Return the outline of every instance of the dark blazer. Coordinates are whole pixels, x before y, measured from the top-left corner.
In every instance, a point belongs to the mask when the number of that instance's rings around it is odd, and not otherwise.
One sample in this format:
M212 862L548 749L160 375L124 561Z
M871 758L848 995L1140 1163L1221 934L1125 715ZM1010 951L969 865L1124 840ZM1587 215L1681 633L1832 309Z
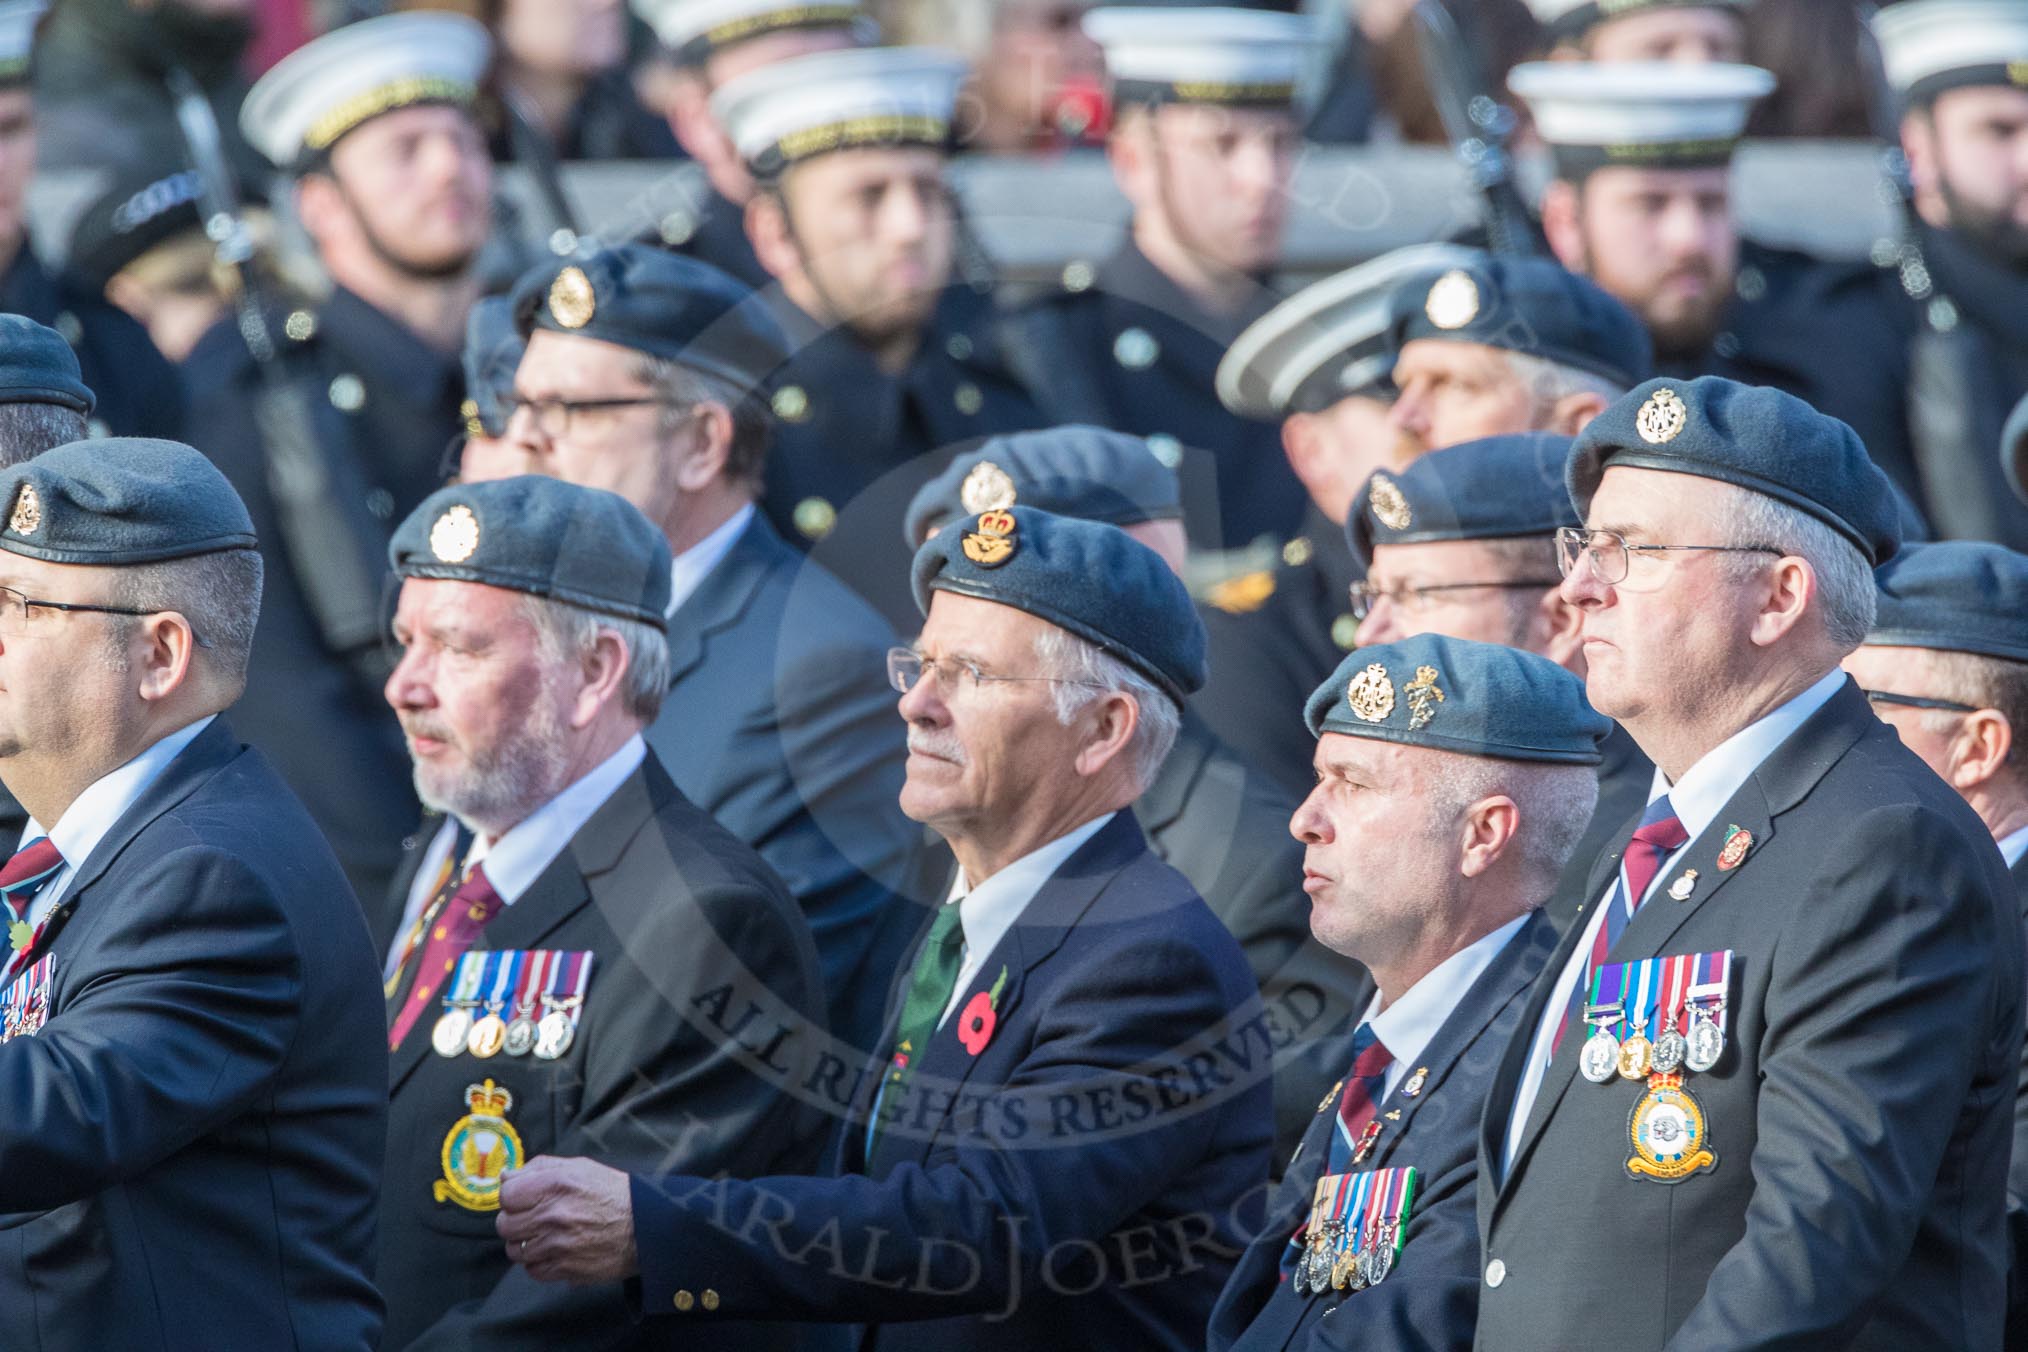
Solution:
M2024 1021L2020 916L2000 857L1980 819L1875 717L1851 681L1771 754L1712 822L1670 865L1667 886L1691 867L1700 875L1686 901L1659 892L1635 915L1612 954L1614 961L1733 949L1726 1055L1684 1085L1702 1105L1717 1166L1669 1186L1628 1176L1628 1121L1644 1086L1586 1083L1575 1072L1582 1036L1567 1037L1545 1076L1509 1172L1499 1169L1516 1087L1554 978L1539 981L1491 1088L1480 1140L1479 1217L1486 1261L1477 1346L1487 1349L1991 1348L1999 1344L2005 1300L2005 1186ZM1717 867L1722 840L1733 825L1751 832L1755 844L1735 869ZM1614 850L1593 869L1585 905L1596 904L1620 858ZM1545 972L1558 973L1582 929L1573 924Z
M1271 1121L1260 1006L1239 949L1182 878L1148 852L1137 821L1124 810L1059 868L986 961L952 1017L920 1052L914 1079L880 1106L891 1122L865 1159L863 1117L847 1124L836 1176L719 1183L692 1177L636 1177L633 1194L644 1307L684 1325L747 1315L871 1323L864 1345L885 1352L1081 1347L1195 1349L1232 1259L1236 1217L1266 1178ZM959 1038L966 1008L1000 986L996 1028L974 1056ZM875 1065L864 1079L863 1103L881 1078Z
M1361 1293L1330 1291L1314 1298L1281 1281L1280 1264L1292 1233L1306 1218L1335 1130L1337 1095L1330 1084L1269 1207L1269 1221L1247 1249L1213 1312L1209 1345L1213 1352L1278 1352L1293 1348L1465 1348L1470 1345L1478 1300L1479 1242L1476 1221L1477 1127L1487 1088L1533 982L1557 939L1553 928L1537 912L1520 927L1462 996L1441 1028L1380 1109L1398 1115L1357 1172L1413 1165L1420 1174L1399 1267L1379 1285ZM1413 1097L1401 1091L1424 1069L1427 1079Z
M477 949L591 951L595 956L577 1036L563 1058L439 1056L431 1048L432 1014L420 1019L394 1053L380 1281L388 1303L387 1349L655 1349L676 1346L677 1330L639 1324L621 1288L538 1283L510 1262L493 1226L497 1215L434 1199L444 1138L467 1111L465 1088L489 1077L515 1096L507 1117L521 1136L524 1161L540 1155L585 1155L622 1169L681 1168L746 1176L815 1167L821 1158L823 1117L783 1090L782 1072L750 1063L755 1053L786 1064L784 1046L823 1037L821 982L807 927L780 883L750 851L681 795L652 754L594 814L525 895L497 915L480 936ZM686 1330L685 1347L792 1347L778 1330L730 1325L702 1341ZM771 1053L765 1049L779 1026L791 1031Z
M1599 794L1592 818L1570 857L1544 913L1559 933L1570 926L1579 908L1592 899L1586 885L1601 855L1629 838L1647 804L1654 781L1654 766L1625 730L1616 723L1601 746L1602 760L1598 770Z
M89 419L109 435L184 439L185 390L176 370L153 344L143 326L73 275L52 273L24 242L0 281L0 311L19 314L58 331L75 351L84 383L95 395L95 408Z
M382 1306L373 1284L378 1173L385 1145L385 1021L366 925L326 844L273 769L218 719L189 743L81 864L51 922L54 977L47 1025L0 1047L0 1229L0 1347L55 1352L201 1352L245 1348L367 1352L378 1345Z
M855 1047L867 1048L879 1030L884 999L901 954L922 922L923 909L903 900L926 848L924 830L899 812L906 730L884 672L892 634L864 603L786 546L759 513L670 621L671 689L647 737L678 789L761 856L803 907L822 965L832 1031Z
M2009 1277L2010 1292L2006 1346L2010 1352L2028 1352L2028 1044L2024 1044L2021 1070L2014 1107L2013 1145L2008 1188L2008 1218L2011 1259ZM2024 929L2028 931L2028 854L2009 869Z

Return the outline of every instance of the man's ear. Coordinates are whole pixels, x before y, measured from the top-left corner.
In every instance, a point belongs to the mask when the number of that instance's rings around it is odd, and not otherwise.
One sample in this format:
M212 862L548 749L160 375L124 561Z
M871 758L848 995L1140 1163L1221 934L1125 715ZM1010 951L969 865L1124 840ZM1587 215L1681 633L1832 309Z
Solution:
M800 252L790 230L785 206L776 189L763 189L755 193L745 207L745 228L758 260L771 276L781 279L800 273L802 265Z
M1587 252L1584 245L1581 189L1558 177L1548 184L1541 202L1541 222L1545 236L1554 255L1565 268L1574 272L1581 271Z
M2005 715L1994 709L1980 709L1964 717L1959 731L1949 747L1949 781L1962 795L1988 782L2003 769L2013 748L2013 736L2011 725Z

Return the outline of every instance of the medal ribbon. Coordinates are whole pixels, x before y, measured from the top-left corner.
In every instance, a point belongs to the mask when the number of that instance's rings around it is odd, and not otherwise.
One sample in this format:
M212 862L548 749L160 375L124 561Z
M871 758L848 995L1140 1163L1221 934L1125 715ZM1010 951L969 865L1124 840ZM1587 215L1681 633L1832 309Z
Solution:
M1362 1240L1361 1225L1353 1222L1363 1217L1364 1205L1369 1195L1375 1175L1369 1172L1346 1176L1349 1185L1340 1203L1339 1214L1344 1223L1333 1249L1334 1258L1347 1253L1356 1255L1360 1251Z
M570 991L572 1002L567 1011L574 1032L578 1025L583 1005L583 996L588 983L593 955L589 950L568 954L563 965L564 973L562 985Z
M489 984L491 988L491 998L487 1000L485 1008L488 1014L497 1014L504 1010L516 978L520 975L525 955L522 951L510 951L492 955L492 961L496 969Z
M1362 1225L1363 1238L1362 1249L1368 1244L1378 1247L1382 1225L1399 1170L1391 1168L1380 1171L1375 1180Z
M1594 971L1591 1009L1601 1009L1614 1004L1624 1004L1624 992L1622 988L1624 976L1623 964L1606 964Z
M539 1001L539 996L546 988L546 981L554 966L555 952L550 950L535 950L527 953L527 959L515 991L513 1012L515 1017L531 1016Z
M1665 959L1664 985L1658 1034L1671 1030L1687 1034L1687 1022L1683 1016L1692 959L1690 955L1679 955Z
M484 974L484 961L490 954L483 952L468 952L459 956L457 968L445 991L442 1002L446 1012L462 1007L475 1006Z
M1686 1000L1701 1005L1723 1033L1726 1028L1726 1012L1732 949L1694 955L1691 979L1686 994Z

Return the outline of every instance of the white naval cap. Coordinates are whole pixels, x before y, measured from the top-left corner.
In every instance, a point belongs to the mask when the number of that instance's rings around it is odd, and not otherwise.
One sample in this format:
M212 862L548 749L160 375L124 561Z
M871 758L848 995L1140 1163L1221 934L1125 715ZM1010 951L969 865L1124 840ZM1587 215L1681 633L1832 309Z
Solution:
M23 83L28 79L36 27L48 9L47 0L0 0L0 86Z
M246 95L238 123L248 142L279 168L292 169L327 150L344 135L377 115L422 102L472 103L491 56L491 38L477 21L454 13L414 11L371 18L333 30L298 49L266 72Z
M1713 9L1744 14L1748 0L1527 0L1528 7L1554 40L1578 42L1594 28L1608 21L1634 13L1667 8Z
M1480 256L1476 250L1454 244L1430 243L1399 248L1303 288L1248 326L1231 345L1218 365L1214 386L1224 407L1238 415L1272 422L1297 412L1319 412L1349 395L1386 392L1393 362L1387 339L1390 299L1399 286L1417 276L1434 277Z
M1889 85L1909 101L1920 102L1950 88L1974 85L2008 85L2028 88L2028 0L1905 0L1877 11L1871 20Z
M1110 6L1089 11L1081 22L1085 33L1102 48L1116 103L1188 102L1238 106L1288 106L1295 98L1298 81L1308 65L1320 32L1308 16L1239 8Z
M1729 63L1552 61L1522 64L1509 73L1508 87L1528 105L1541 139L1550 146L1560 175L1572 179L1605 165L1689 168L1727 163L1744 131L1752 105L1775 87L1775 76L1757 67Z
M847 29L859 43L872 40L877 29L859 0L811 0L806 4L791 0L631 0L636 15L653 29L662 45L686 63L697 65L718 51L745 40L783 31L819 29Z
M941 49L913 47L873 47L817 53L776 63L727 82L712 97L710 109L755 175L771 178L793 164L831 151L870 146L922 146L949 149L955 101L968 68L962 58Z

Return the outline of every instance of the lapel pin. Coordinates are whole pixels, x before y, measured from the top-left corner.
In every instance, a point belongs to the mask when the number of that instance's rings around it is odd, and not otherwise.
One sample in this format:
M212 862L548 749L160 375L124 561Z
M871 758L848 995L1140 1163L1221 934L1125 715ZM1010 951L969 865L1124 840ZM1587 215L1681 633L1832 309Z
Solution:
M1404 1097L1411 1098L1417 1097L1422 1091L1426 1083L1429 1071L1427 1067L1418 1067L1402 1087L1401 1092Z
M1717 868L1728 871L1737 867L1746 857L1754 842L1750 831L1731 825L1717 860Z
M1692 869L1685 872L1674 880L1670 886L1668 893L1671 898L1678 902L1687 901L1693 893L1698 875L1696 870Z

